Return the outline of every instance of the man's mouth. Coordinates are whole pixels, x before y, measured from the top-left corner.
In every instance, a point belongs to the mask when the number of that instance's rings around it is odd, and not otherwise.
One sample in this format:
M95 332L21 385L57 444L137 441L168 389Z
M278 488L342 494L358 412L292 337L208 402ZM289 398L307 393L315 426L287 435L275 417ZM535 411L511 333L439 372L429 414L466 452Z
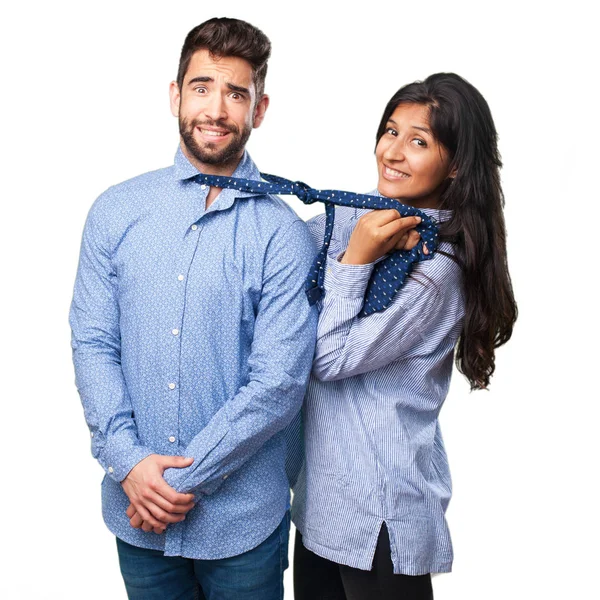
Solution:
M223 131L215 130L200 128L200 132L204 135L210 136L213 137L222 137L228 134L230 132L226 131Z

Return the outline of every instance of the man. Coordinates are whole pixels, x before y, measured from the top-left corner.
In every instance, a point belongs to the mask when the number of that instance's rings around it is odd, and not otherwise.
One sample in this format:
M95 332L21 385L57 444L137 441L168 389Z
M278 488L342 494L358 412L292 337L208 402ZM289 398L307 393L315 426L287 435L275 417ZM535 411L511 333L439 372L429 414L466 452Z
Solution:
M244 21L222 18L207 21L189 32L182 50L177 80L170 85L171 111L179 118L180 142L174 166L146 174L109 189L94 203L86 222L70 318L77 385L92 438L92 452L106 472L102 488L104 520L116 537L121 568L129 598L229 598L238 600L282 598L289 529L289 486L285 471L284 429L300 409L314 350L316 311L308 305L302 286L315 253L305 224L279 198L200 185L195 179L199 172L260 180L259 172L244 148L252 129L261 125L270 100L263 90L271 44L263 33Z

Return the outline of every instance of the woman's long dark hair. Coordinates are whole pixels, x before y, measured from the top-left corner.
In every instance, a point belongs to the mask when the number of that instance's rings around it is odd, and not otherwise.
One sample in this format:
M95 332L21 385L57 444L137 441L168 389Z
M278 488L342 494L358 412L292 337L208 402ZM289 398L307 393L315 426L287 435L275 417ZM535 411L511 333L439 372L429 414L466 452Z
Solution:
M517 317L517 309L507 264L505 223L503 213L504 200L499 173L502 164L497 145L497 134L488 104L478 90L458 75L450 73L437 73L420 82L411 83L401 88L391 99L385 109L377 134L377 143L386 130L388 120L399 104L413 103L427 106L430 111L430 126L437 141L448 150L451 160L450 171L455 170L456 175L442 193L440 208L453 210L452 218L441 226L440 240L452 241L455 245L455 255L462 269L465 305L464 325L457 345L455 358L458 369L468 378L472 389L487 388L495 367L495 349L509 340Z

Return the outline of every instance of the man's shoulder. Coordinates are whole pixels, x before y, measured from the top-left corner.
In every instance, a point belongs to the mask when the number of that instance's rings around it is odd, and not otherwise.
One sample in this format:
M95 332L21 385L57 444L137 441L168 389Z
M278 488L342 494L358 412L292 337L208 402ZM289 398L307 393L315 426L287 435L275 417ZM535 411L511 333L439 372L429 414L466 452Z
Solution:
M119 221L141 210L150 203L153 203L156 197L171 192L173 179L171 166L144 173L114 185L105 190L95 201L90 210L90 215L102 221L109 220L114 216Z
M300 222L304 228L305 223L288 202L276 195L264 193L237 200L239 201L238 207L246 212L246 217L252 224L251 226L256 229L256 233L264 235L269 238L274 234L284 231L295 222Z
M246 206L251 212L251 217L247 212L246 215L251 218L246 219L245 226L251 230L254 238L263 240L264 246L272 249L291 248L303 254L307 249L312 253L313 248L307 224L285 200L274 194L266 194L243 200Z
M284 223L290 223L301 219L289 203L277 195L273 194L266 194L263 201L259 203L260 208L269 212L276 218L280 220Z
M173 166L169 166L141 174L109 187L99 198L117 198L129 195L136 195L140 193L145 193L149 190L157 191L157 186L171 184L173 180Z

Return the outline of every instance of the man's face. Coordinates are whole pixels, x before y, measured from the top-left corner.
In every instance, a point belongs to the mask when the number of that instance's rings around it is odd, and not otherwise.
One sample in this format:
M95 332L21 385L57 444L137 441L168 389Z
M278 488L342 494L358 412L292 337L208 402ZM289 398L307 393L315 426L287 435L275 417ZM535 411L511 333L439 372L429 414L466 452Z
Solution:
M179 118L179 126L183 151L192 163L203 172L209 174L232 174L240 160L253 127L258 127L262 122L269 100L266 95L257 101L251 65L243 59L236 57L212 58L206 49L195 51L191 59L180 91L175 81L171 83L170 92L172 113Z

